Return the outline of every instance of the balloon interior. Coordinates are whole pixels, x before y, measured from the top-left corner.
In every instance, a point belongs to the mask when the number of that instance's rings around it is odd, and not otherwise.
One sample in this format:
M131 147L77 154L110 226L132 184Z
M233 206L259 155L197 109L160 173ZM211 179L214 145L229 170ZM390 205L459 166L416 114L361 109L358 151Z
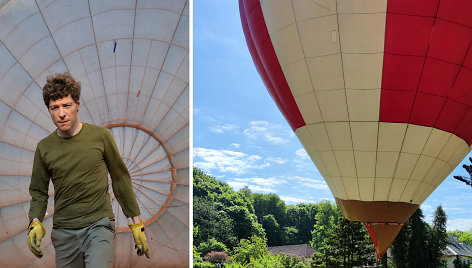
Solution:
M386 252L404 224L414 212L469 152L472 141L472 49L472 1L463 1L337 0L311 1L305 0L289 1L239 0L240 14L246 41L256 67L270 94L326 181L343 215L349 220L364 222L370 234L379 258Z
M41 243L42 258L38 260L28 248L26 235L29 222L28 215L31 197L28 191L36 144L56 129L42 98L42 89L48 75L67 71L82 84L79 121L107 127L113 135L121 155L128 169L145 228L151 258L139 257L134 249L135 244L128 221L113 193L110 181L110 194L116 229L113 267L188 267L189 251L189 92L189 0L122 1L44 1L16 0L12 1L0 1L0 223L0 267L55 267L55 249L51 241L54 212L54 186L50 183L47 212L43 223L46 234Z

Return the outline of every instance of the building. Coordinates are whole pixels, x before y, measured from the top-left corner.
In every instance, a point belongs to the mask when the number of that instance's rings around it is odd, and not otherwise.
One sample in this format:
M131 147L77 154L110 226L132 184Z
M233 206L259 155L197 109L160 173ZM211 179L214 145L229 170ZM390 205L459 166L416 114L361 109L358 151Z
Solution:
M453 268L454 264L453 263L455 259L459 259L466 262L466 263L471 264L472 262L472 246L469 245L465 243L460 243L457 237L449 236L449 243L446 247L446 249L442 251L443 255L442 259L446 261L447 263L447 267L449 268Z
M304 262L309 262L309 261L316 250L311 247L310 245L306 244L299 244L295 245L288 245L280 246L268 247L268 251L273 255L282 254L280 255L296 256L297 258L305 260Z

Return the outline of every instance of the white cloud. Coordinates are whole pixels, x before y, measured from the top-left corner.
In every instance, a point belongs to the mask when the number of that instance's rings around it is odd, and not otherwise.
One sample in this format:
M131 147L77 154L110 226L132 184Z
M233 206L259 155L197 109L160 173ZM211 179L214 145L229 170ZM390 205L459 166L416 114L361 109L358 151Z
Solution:
M213 170L217 170L224 173L229 172L237 174L243 174L247 172L252 169L262 169L270 166L270 163L262 161L262 157L258 155L248 155L244 153L235 151L227 150L219 150L203 148L198 147L193 149L194 159L195 157L194 163L195 167L197 167L205 171L211 172Z
M471 230L472 226L472 218L459 218L455 219L452 219L447 221L447 230L449 231L458 230L467 231Z
M276 157L269 157L268 156L267 161L272 162L279 164L284 164L288 161L284 159L279 157L275 158Z
M223 125L216 125L212 127L210 127L210 130L215 133L222 134L222 133L232 131L240 127L236 126L238 125L230 124L225 124Z
M421 210L425 211L429 211L432 212L434 210L432 205L426 204L422 204L421 206Z
M274 188L270 188L257 185L253 185L249 184L246 182L230 181L232 182L227 182L228 185L233 188L234 191L237 191L247 186L251 191L251 192L268 193L275 193L278 191Z
M256 140L261 140L261 139L273 144L277 144L289 142L287 138L293 136L293 133L289 130L285 129L282 125L272 124L266 121L253 121L249 123L250 127L244 130L244 134L251 139Z
M305 170L303 171L312 170L316 170L317 173L317 171L316 167L310 158L308 154L304 148L302 148L295 151L295 156L293 159L293 163L295 164L295 168L298 170Z
M317 189L329 189L329 188L327 184L324 180L310 179L311 178L298 177L298 176L294 178L299 182L297 183L305 187Z
M447 215L447 212L452 211L463 211L464 209L465 208L453 207L443 207L443 208L446 212Z
M263 187L256 185L248 185L249 189L253 192L257 192L270 193L275 193L278 191L274 188L271 188Z
M287 182L288 181L282 178L273 177L267 178L262 178L258 177L256 178L250 178L251 182L264 186L268 186L279 185Z
M279 196L281 200L285 201L288 204L308 203L314 203L314 201L313 200L309 200L295 197L287 196Z
M267 178L257 177L249 177L247 178L230 178L226 180L226 183L232 187L236 191L246 186L253 192L272 193L278 193L276 188L282 185L287 183L286 179L279 177L271 177Z
M309 159L309 156L304 148L303 148L296 150L295 155L296 153L296 156L302 160L306 160Z
M231 143L230 146L236 148L240 148L240 144L236 143Z
M335 202L334 198L330 197L332 198L320 198L320 201L318 202L330 202L330 203L335 205L336 204L336 200Z
M232 183L236 185L243 184L248 186L252 184L256 184L262 186L269 186L280 185L288 182L287 181L287 180L283 178L273 177L266 178L258 177L251 177L247 178L231 178L227 180L228 184Z
M232 186L233 190L238 191L240 189L245 188L243 187L248 186L247 182L239 181L228 181L226 182L231 188Z

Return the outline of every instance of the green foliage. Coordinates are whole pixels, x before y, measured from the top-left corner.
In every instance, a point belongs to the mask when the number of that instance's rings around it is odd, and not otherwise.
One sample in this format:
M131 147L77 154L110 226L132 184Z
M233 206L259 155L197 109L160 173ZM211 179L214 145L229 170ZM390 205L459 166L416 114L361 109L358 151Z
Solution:
M305 268L307 267L299 257L294 256L278 255L279 256L281 261L284 268L293 268L291 267L300 268Z
M272 214L278 223L283 225L285 222L286 206L284 202L275 194L266 194L252 193L251 196L252 203L255 210L255 213L258 219L262 219L264 215Z
M441 205L437 207L432 228L423 219L423 214L420 208L416 210L409 220L403 227L392 246L392 250L393 260L396 268L420 267L446 267L446 263L441 258L442 254L441 252L446 246L448 242L446 227L447 217Z
M270 246L282 245L283 244L282 237L283 232L280 230L280 226L275 218L272 214L267 214L269 215L264 215L262 218L262 225L266 233L267 239L267 245Z
M240 194L233 191L231 187L227 184L207 175L202 171L194 167L193 172L193 190L194 196L203 197L207 197L213 201L216 201L222 204L223 207L240 206L247 207L250 212L253 213L253 208L251 204L245 197Z
M234 262L225 265L225 268L240 268L244 267L259 268L304 268L308 267L295 257L280 255L274 255L266 254L258 258L251 257L249 262L243 264L238 262Z
M319 251L314 254L311 267L357 267L368 264L369 261L375 259L375 252L367 232L362 223L358 222L351 222L341 216L339 211L339 220L335 226L327 231L327 239L324 240L322 245L319 249Z
M298 230L296 237L286 237L285 244L308 244L312 240L312 236L311 232L313 229L315 222L316 222L315 217L318 211L318 204L298 204L293 206L287 206L285 226L294 228ZM293 234L291 233L285 233L288 234Z
M402 228L396 238L391 247L391 251L393 256L393 262L395 267L398 268L408 268L408 260L409 238L409 230L408 223L406 223Z
M457 255L456 258L453 262L454 268L469 268L472 264L471 264L468 262L464 260L461 260Z
M337 224L338 220L338 216L337 207L333 205L328 201L326 201L318 204L318 212L315 217L316 222L313 229L312 234L313 238L311 242L311 246L316 249L318 249L322 247L329 234L330 230L333 230Z
M465 232L460 230L457 230L453 231L447 232L448 235L451 235L458 238L459 242L464 243L465 243L472 246L472 230L468 231L470 232Z
M200 170L194 168L193 173L194 178L193 189L194 189L193 222L194 226L198 231L194 233L194 244L198 245L213 237L224 244L230 249L237 245L238 241L243 238L247 238L254 235L262 237L265 237L264 229L261 224L257 222L253 207L245 192L238 193L233 191L227 184L207 175Z
M197 248L194 244L193 247L193 259L195 263L195 261L199 261L201 262L202 260L201 255L197 250Z
M198 245L197 250L200 254L204 256L208 253L212 251L221 252L228 252L228 250L224 243L219 242L214 238L210 238L208 241L201 243Z
M429 245L430 253L430 267L444 267L444 263L441 259L442 255L442 250L444 250L448 243L448 239L446 229L447 215L440 204L436 209L430 236L430 241Z
M194 268L213 268L215 267L214 264L213 264L209 262L194 262L193 265Z
M235 235L240 239L245 238L249 238L250 236L254 236L265 237L265 233L263 228L261 224L257 222L257 219L255 215L250 213L246 207L240 206L234 206L226 209L229 216L233 219L235 223L234 230Z
M465 243L472 246L472 234L469 232L465 232L459 237L458 238L459 242L464 243Z
M220 203L215 202L203 197L194 196L194 218L193 223L196 228L198 228L198 231L194 238L194 244L197 245L213 237L219 241L230 247L235 246L238 240L234 232L234 221L222 207Z
M251 261L244 267L257 268L265 268L269 267L278 268L284 268L279 256L276 256L266 255L261 258L251 258Z
M295 227L289 226L288 227L284 227L284 231L283 229L284 235L283 234L284 240L284 244L286 245L290 245L301 244L303 243L300 243L299 235L299 231Z
M428 246L426 242L428 239L428 235L426 227L427 223L425 223L423 219L424 217L421 209L417 209L410 219L410 225L409 223L411 233L409 247L408 262L410 267L417 267L419 268L424 267L428 267L429 261L424 261L429 259L428 252L427 253Z
M268 254L267 250L267 246L262 238L253 235L250 239L242 239L237 247L234 248L231 260L231 262L236 262L241 264L245 264L249 263L252 259L256 259L264 257Z

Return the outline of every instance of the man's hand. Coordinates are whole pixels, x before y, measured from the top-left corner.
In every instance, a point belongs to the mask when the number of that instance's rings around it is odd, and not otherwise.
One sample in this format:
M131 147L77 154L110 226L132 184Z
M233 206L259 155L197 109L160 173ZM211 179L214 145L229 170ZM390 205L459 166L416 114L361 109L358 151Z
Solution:
M140 223L130 224L129 225L130 229L131 228L132 232L135 242L135 248L137 248L137 255L141 256L145 254L147 258L150 258L150 253L149 253L145 235L144 230L144 226L142 221L138 222Z
M32 221L28 228L27 241L28 246L31 251L36 257L40 258L44 255L43 254L40 248L41 239L43 238L45 234L45 230L43 225L38 221Z

